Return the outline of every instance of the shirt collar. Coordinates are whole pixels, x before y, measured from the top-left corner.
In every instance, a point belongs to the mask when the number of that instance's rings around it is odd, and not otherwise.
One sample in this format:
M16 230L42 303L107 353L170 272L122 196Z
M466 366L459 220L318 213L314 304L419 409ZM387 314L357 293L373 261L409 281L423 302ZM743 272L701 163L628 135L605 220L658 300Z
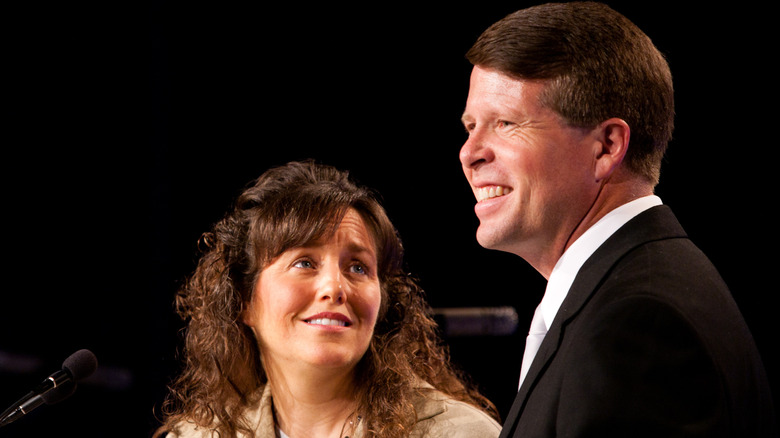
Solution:
M650 195L629 202L609 212L582 234L564 253L557 262L549 278L545 292L540 304L541 312L546 328L549 329L578 272L586 260L616 231L635 216L652 207L663 204L661 200L657 195Z

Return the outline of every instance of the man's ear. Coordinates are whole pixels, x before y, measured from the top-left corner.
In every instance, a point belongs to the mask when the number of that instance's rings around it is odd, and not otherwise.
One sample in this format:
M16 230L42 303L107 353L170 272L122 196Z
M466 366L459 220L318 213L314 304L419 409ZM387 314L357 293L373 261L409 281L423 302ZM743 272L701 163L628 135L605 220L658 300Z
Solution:
M622 162L628 149L630 137L630 127L624 120L617 118L611 118L601 123L597 128L597 138L599 145L596 150L594 174L597 181L601 181L609 177Z

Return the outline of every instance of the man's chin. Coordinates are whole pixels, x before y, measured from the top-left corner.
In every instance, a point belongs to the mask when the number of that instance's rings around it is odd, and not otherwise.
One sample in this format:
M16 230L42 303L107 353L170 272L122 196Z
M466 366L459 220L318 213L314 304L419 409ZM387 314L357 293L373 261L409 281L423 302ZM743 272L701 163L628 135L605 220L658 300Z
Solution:
M477 230L476 237L478 243L484 248L494 250L500 250L501 246L501 239L496 235L495 231L490 227L481 223Z

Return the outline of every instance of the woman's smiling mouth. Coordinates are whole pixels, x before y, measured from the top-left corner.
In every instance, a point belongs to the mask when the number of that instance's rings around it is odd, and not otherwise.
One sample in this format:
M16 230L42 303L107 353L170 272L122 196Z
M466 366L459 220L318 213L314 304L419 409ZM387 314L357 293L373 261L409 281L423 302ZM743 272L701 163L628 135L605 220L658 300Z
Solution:
M348 327L352 325L352 321L347 317L341 314L337 313L321 313L312 316L308 318L304 319L304 322L311 325L330 326L344 327Z

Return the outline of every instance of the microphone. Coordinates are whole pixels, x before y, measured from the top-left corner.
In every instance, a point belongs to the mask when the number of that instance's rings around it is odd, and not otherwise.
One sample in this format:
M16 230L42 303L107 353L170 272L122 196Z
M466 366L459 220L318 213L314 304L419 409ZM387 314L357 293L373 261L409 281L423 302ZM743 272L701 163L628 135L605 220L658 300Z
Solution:
M500 336L511 335L516 331L518 324L518 316L516 310L512 307L504 307L458 308L433 308L433 318L439 325L443 333L447 337L480 336Z
M46 405L51 405L55 404L67 398L75 392L77 385L74 381L69 380L62 384L56 387L41 395L41 397Z
M93 353L86 349L82 349L69 356L63 363L61 370L56 371L38 385L30 392L15 403L0 415L0 426L4 426L22 417L43 404L53 404L63 400L69 396L75 391L77 382L91 375L97 368L97 359Z

